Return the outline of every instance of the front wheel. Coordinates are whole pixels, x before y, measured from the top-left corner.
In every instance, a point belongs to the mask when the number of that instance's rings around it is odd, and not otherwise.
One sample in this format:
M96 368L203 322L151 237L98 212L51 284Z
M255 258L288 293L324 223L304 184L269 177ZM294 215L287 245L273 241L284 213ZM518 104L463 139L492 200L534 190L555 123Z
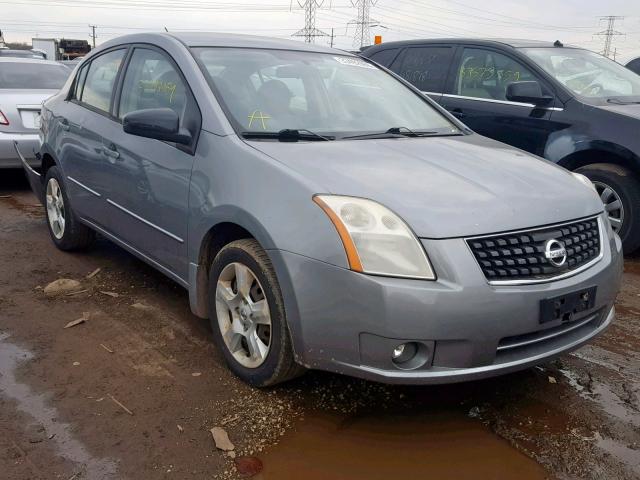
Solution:
M629 254L640 248L640 182L633 172L621 166L613 164L592 164L580 168L575 171L588 177L594 184L603 204L613 229L621 238L625 255Z
M55 245L60 249L66 251L81 250L89 247L95 241L95 232L86 226L79 222L71 207L62 176L57 166L53 166L46 172L45 183L45 209L48 228L52 239Z
M222 248L212 263L209 278L209 308L213 333L229 367L237 376L253 386L264 387L277 384L299 375L305 370L295 362L281 293L274 269L266 253L254 239L243 239L231 243Z

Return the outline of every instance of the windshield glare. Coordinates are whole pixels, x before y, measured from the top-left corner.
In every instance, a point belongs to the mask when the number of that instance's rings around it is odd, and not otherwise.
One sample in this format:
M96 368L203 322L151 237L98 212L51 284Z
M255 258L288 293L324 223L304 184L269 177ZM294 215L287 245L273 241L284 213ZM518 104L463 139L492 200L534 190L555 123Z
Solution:
M64 85L71 72L68 68L62 65L42 63L38 62L34 63L0 62L0 89L49 89L58 90Z
M640 96L640 77L621 65L603 56L587 50L568 48L525 48L521 50L546 71L566 87L578 95L589 98L602 99L618 97Z
M382 70L357 57L321 53L277 50L233 48L194 48L195 54L201 62L238 129L243 132L277 132L284 129L308 130L326 135L345 136L363 133L383 132L393 127L403 127L415 131L454 133L459 131L452 123L411 90Z

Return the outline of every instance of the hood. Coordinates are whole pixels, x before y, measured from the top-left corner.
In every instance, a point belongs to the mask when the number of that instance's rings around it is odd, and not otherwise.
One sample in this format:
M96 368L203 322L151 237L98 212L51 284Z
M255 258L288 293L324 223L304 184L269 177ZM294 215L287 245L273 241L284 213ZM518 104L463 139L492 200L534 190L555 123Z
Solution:
M321 187L317 193L329 193L369 198L386 206L402 217L420 238L447 238L478 235L527 228L572 220L601 212L603 208L598 196L588 187L580 183L567 171L551 163L495 141L474 134L464 136L316 142L250 142L252 146L296 171Z
M597 107L606 111L626 116L637 119L640 119L640 104L618 105L614 104L610 104L605 106L601 106Z

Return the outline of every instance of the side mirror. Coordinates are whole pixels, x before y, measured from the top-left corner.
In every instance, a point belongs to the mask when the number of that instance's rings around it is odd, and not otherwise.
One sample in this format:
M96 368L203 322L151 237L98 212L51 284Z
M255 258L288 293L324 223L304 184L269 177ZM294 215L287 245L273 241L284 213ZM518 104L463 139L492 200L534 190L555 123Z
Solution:
M133 135L181 144L187 145L191 143L192 139L191 133L187 130L179 127L179 116L175 111L169 108L156 108L152 109L139 110L128 113L123 118L123 128L125 132Z
M506 99L510 101L527 103L531 103L535 105L544 105L550 103L553 99L551 96L543 95L540 84L536 81L520 81L511 83L507 86L506 95Z

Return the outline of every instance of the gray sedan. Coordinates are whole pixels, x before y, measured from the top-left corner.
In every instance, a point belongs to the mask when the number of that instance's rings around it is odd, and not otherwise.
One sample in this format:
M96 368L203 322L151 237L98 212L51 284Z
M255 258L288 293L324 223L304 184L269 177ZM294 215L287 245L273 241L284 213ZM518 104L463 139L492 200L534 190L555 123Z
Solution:
M58 63L35 59L4 57L0 57L0 168L20 168L21 164L14 148L13 141L18 141L21 146L21 151L30 161L34 163L35 154L39 149L38 133L41 107L42 103L57 92L64 84L70 74L70 70Z
M211 321L215 338L231 370L254 386L268 386L289 379L312 367L392 383L442 383L481 378L526 368L578 347L603 331L612 321L622 268L621 244L590 181L519 150L479 136L404 81L367 60L337 50L290 41L232 35L163 33L130 35L106 43L86 56L62 91L44 104L38 169L24 164L32 186L46 205L47 223L54 244L65 251L89 247L98 231L188 289L192 312Z

